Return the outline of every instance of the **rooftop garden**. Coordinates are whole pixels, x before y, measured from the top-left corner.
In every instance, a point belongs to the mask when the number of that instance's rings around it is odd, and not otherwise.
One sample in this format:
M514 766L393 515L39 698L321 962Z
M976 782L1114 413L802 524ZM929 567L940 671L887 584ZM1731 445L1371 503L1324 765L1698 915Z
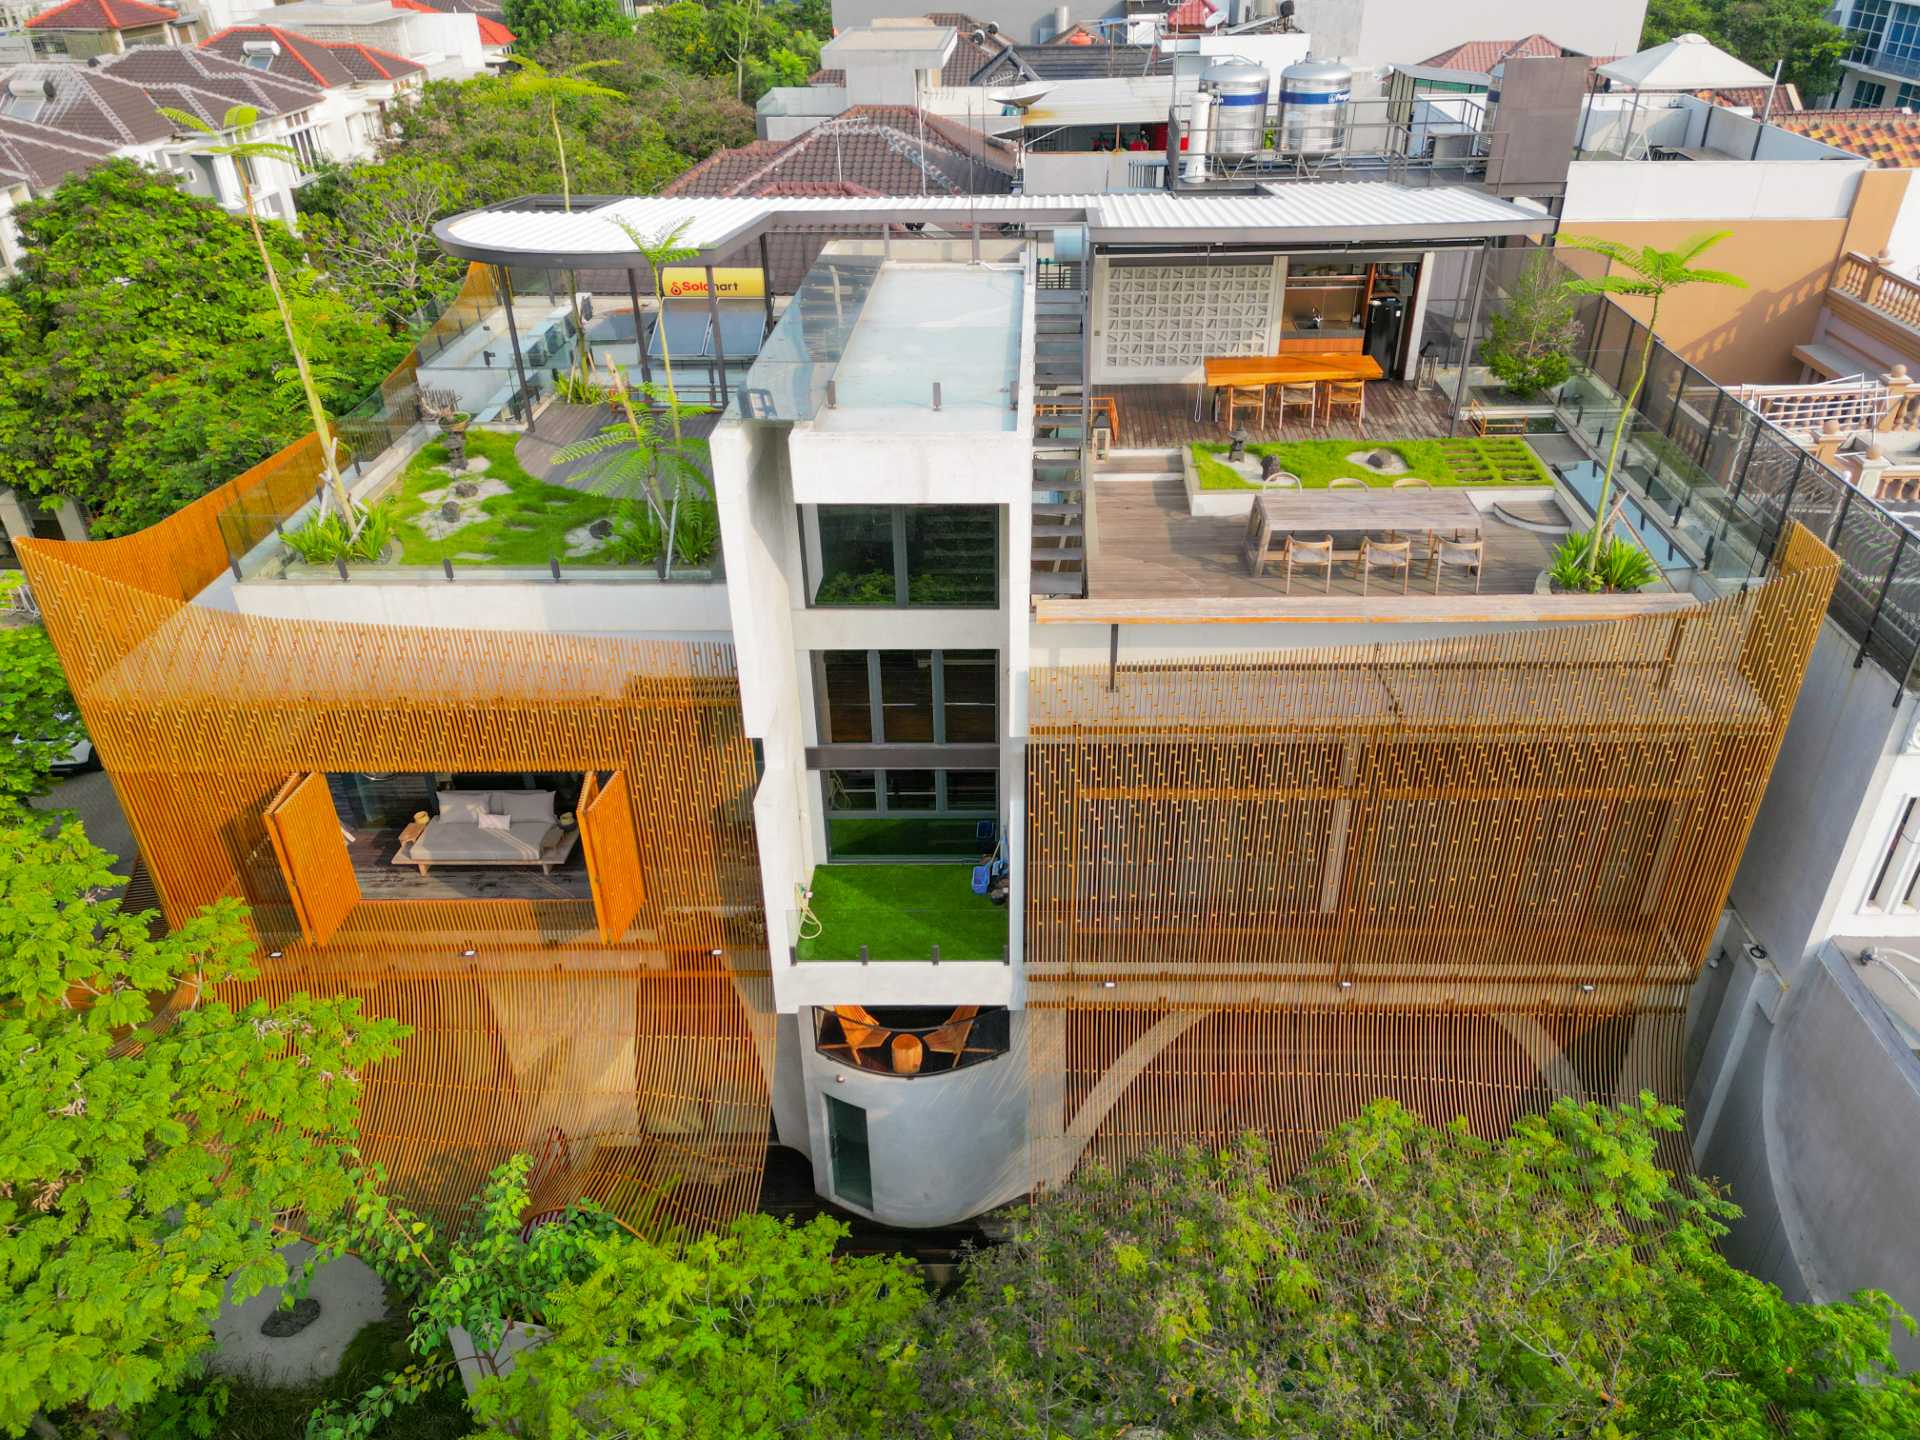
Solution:
M1303 488L1324 488L1336 478L1351 478L1386 489L1398 479L1417 477L1436 487L1471 486L1546 486L1552 483L1549 473L1532 449L1518 436L1404 440L1370 444L1349 439L1322 439L1248 444L1246 451L1251 457L1273 456L1281 469L1298 477ZM1218 458L1230 448L1223 443L1197 442L1190 446L1196 475L1202 490L1260 490L1269 488L1236 472Z
M1001 960L1008 940L1007 909L972 891L970 864L887 864L820 865L813 873L810 906L820 933L796 943L797 958L802 961L858 961L863 944L871 960L929 960L937 943L942 960Z

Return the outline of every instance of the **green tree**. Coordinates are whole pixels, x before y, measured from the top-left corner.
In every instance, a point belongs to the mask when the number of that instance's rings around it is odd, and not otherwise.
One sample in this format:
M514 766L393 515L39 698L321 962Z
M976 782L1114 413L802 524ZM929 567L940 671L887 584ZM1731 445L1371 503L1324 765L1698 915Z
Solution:
M831 33L830 23L821 28L818 12L790 3L763 4L760 0L677 0L649 12L640 22L642 35L671 60L693 73L725 76L738 99L750 102L776 84L801 84L819 64L820 46Z
M620 1434L663 1440L765 1440L809 1435L828 1440L897 1434L914 1401L913 1344L924 1292L909 1262L894 1257L834 1256L834 1246L847 1227L823 1218L799 1228L757 1213L739 1218L724 1234L660 1243L628 1235L594 1243L598 1266L588 1278L562 1286L546 1302L547 1343L520 1356L509 1376L483 1381L471 1405L489 1440L546 1440Z
M505 0L502 15L504 23L515 34L516 54L529 52L565 34L623 35L631 33L633 23L615 0Z
M751 143L755 137L754 110L737 99L726 77L697 72L674 63L639 35L618 36L567 34L542 47L538 57L552 70L569 73L582 65L603 62L592 72L596 80L624 96L629 110L658 123L685 166L706 158L717 150Z
M149 914L128 914L109 894L120 880L75 823L49 833L44 816L0 816L0 1060L10 1077L0 1104L0 1340L0 1429L17 1435L47 1412L71 1410L116 1433L128 1412L194 1371L228 1282L242 1299L289 1278L280 1252L289 1216L322 1227L348 1206L364 1182L355 1147L363 1073L393 1051L404 1031L395 1022L363 1018L355 1000L296 997L277 1005L224 1002L216 987L256 973L243 907L223 900L156 941Z
M150 523L305 433L304 396L279 384L295 377L286 345L261 342L281 329L277 308L263 303L259 250L246 223L180 190L174 178L118 159L75 177L18 212L23 254L18 276L0 295L0 449L0 482L39 496L73 496L93 513L95 534L121 533ZM329 288L281 226L261 230L315 362L324 403L337 414L381 381L407 348ZM222 437L222 468L212 472L191 440L195 430ZM167 431L134 463L130 457L148 439L142 427L157 422Z
M0 814L47 791L51 766L66 757L86 735L57 656L41 624L29 620L8 623L9 598L24 579L17 573L0 576Z
M1612 490L1621 445L1636 416L1635 406L1646 381L1662 301L1670 292L1696 283L1747 289L1747 281L1729 272L1692 267L1690 263L1733 232L1702 233L1672 252L1649 245L1637 247L1606 238L1561 234L1555 244L1603 256L1626 272L1565 281L1565 288L1572 294L1616 295L1651 300L1650 310L1645 323L1638 369L1613 432L1596 509L1596 522L1588 544L1586 569L1591 581L1600 558L1603 540L1614 533Z
M1481 354L1489 369L1512 391L1524 398L1557 387L1572 373L1572 353L1581 336L1575 302L1562 286L1558 264L1548 250L1531 256L1511 284L1506 305L1490 319L1488 339Z
M1649 0L1640 43L1644 49L1659 45L1681 34L1697 33L1770 76L1778 62L1785 61L1781 79L1797 86L1808 103L1816 103L1834 92L1841 75L1841 63L1851 43L1846 31L1828 18L1833 8L1826 0Z
M467 264L446 254L432 239L432 226L437 220L466 206L466 187L460 174L442 160L399 152L382 163L338 168L325 179L324 209L307 207L309 186L302 191L304 229L315 259L333 284L362 312L378 315L395 335L411 333L425 312L447 303L459 290Z
M940 1437L1117 1437L1152 1429L1171 1436L1495 1440L1556 1436L1833 1440L1920 1434L1920 1379L1898 1371L1889 1326L1910 1323L1886 1296L1867 1291L1839 1305L1791 1305L1773 1288L1731 1268L1714 1246L1734 1208L1697 1180L1678 1181L1657 1163L1658 1144L1680 1130L1679 1112L1645 1097L1620 1109L1563 1101L1496 1140L1477 1139L1462 1122L1435 1128L1384 1099L1333 1132L1291 1182L1275 1187L1264 1151L1250 1139L1224 1155L1147 1156L1116 1175L1093 1167L1035 1206L1011 1241L970 1259L958 1295L930 1317L919 1372L925 1429Z

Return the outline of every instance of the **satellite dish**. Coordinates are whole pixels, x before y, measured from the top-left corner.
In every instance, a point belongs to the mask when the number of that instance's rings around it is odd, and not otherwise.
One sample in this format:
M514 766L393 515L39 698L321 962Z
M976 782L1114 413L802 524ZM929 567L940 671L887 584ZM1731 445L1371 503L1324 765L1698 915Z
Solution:
M990 89L986 97L990 102L1008 106L1024 111L1038 103L1050 93L1051 86L1044 84L1031 83L1020 86Z

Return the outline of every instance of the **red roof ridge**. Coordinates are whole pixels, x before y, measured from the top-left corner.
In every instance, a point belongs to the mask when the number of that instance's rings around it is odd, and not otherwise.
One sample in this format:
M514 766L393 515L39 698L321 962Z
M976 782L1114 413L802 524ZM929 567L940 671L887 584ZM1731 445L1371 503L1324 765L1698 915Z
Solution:
M68 11L84 5L96 5L107 22L106 28L118 30L144 24L156 24L178 21L181 17L177 10L147 3L143 0L64 0L59 4L27 20L27 28L54 28L47 24ZM115 2L129 7L129 15L125 18L116 15L113 8Z
M290 33L276 27L258 24L236 24L227 27L207 38L198 48L205 48L230 34L241 33L264 33L277 43L313 76L315 82L323 88L331 88L328 81L301 51Z

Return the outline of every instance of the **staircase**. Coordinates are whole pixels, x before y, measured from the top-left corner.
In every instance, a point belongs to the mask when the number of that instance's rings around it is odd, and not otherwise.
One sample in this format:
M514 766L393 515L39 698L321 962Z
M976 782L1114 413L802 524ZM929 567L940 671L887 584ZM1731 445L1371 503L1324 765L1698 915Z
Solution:
M1082 597L1085 593L1089 413L1087 392L1088 302L1085 266L1058 267L1074 288L1040 288L1037 292L1034 371L1036 411L1034 420L1031 593L1035 596Z

